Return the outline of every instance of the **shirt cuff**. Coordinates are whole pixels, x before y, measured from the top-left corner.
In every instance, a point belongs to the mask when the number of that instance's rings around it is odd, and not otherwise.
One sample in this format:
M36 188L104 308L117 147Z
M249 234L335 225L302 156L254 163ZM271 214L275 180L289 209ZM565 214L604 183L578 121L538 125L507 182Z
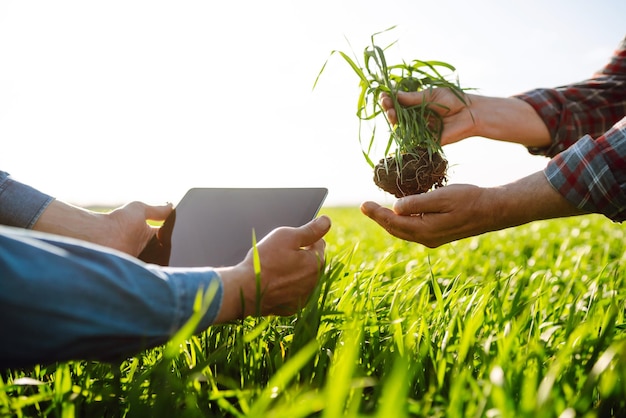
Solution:
M14 180L6 173L0 171L0 224L31 229L48 206L54 199L50 196L31 187Z
M148 264L147 268L153 270L158 275L165 274L172 288L176 293L175 297L177 301L171 331L171 336L186 324L194 314L199 312L199 320L194 332L195 333L205 330L213 324L221 308L223 297L223 283L220 275L211 267L197 268L187 268L159 267Z
M544 171L547 179L551 185L573 205L580 209L592 213L599 213L616 222L622 222L626 217L626 202L625 185L621 184L611 170L612 166L611 162L606 160L604 152L608 149L613 149L608 136L594 140L587 134L568 149L559 154L550 161Z

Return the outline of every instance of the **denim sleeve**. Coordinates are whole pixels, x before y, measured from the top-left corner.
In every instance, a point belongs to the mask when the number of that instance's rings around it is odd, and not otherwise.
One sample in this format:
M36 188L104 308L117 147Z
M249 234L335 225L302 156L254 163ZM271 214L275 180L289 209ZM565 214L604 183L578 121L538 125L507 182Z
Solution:
M168 268L147 264L118 252L83 242L22 229L0 226L0 336L0 368L22 367L76 359L111 361L131 356L141 351L167 342L192 316L198 291L213 295L204 306L206 310L196 328L197 333L213 324L221 305L223 288L220 276L212 268Z
M40 216L54 198L26 185L12 179L8 173L0 171L0 225L14 226L24 228L32 228Z

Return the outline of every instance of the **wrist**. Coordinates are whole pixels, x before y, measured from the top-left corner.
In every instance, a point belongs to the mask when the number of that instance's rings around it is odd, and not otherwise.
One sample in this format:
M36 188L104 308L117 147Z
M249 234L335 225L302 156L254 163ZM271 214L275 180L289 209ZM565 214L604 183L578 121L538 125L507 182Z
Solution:
M244 263L234 266L215 269L222 279L223 291L223 298L222 305L216 319L215 323L222 323L242 319L255 313L256 307L256 284L254 271Z
M495 192L492 197L496 203L494 214L497 213L499 229L508 227L521 225L533 221L580 215L588 213L577 208L568 201L550 185L542 170L509 184L493 189Z
M473 95L471 109L474 120L474 134L481 137L499 140L506 140L507 135L505 131L505 127L501 126L502 116L506 117L508 111L501 108L511 105L506 98L494 97L477 95Z
M484 136L482 133L484 122L482 122L481 113L485 96L465 93L466 106L469 114L470 122L463 125L465 127L465 131L460 133L462 138L467 138L477 136Z
M547 126L531 105L520 99L511 97L507 98L471 95L471 103L470 110L474 119L473 135L491 139L515 143L528 147L542 148L551 145L551 138Z

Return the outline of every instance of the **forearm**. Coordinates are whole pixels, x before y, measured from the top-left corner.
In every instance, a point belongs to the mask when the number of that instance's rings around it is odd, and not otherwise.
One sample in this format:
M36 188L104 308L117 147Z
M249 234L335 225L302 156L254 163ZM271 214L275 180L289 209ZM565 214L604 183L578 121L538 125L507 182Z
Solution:
M516 143L529 147L544 147L550 144L550 134L544 122L530 104L515 98L505 98L474 95L468 94L469 110L473 118L472 131L465 136L478 136L498 140Z
M485 220L484 232L502 229L509 227L521 225L532 221L580 215L589 213L574 206L557 191L551 185L543 172L537 172L517 181L499 187L487 188L481 200L486 209L481 212L491 216Z
M456 185L451 185L440 190L450 189L449 196L438 204L439 210L424 214L424 219L435 214L447 214L451 217L447 224L435 225L430 225L433 243L437 245L459 239L517 226L539 220L573 216L589 213L574 206L552 187L544 173L540 171L520 179L514 182L495 187L458 186L460 190L455 190ZM438 221L443 222L443 218ZM461 197L463 192L465 196Z
M94 237L104 237L108 235L109 231L106 220L106 215L80 208L58 200L54 200L46 208L33 226L33 230L94 242Z
M21 366L74 359L112 360L137 353L142 350L164 343L193 316L197 292L214 292L195 331L204 329L214 322L222 302L222 290L220 276L212 269L164 269L142 263L123 254L80 241L12 228L0 227L0 269L2 276L0 283L0 334L12 336L0 342L0 368Z
M30 229L38 231L70 237L100 244L110 244L104 241L111 235L111 225L106 215L87 210L56 200L52 197L32 187L19 182L13 179L6 172L0 172L0 224Z
M33 229L40 231L79 239L119 250L134 256L138 256L158 229L149 225L148 220L162 221L172 212L172 205L153 206L135 201L114 210L106 212L99 212L88 210L59 201L53 201L40 216Z

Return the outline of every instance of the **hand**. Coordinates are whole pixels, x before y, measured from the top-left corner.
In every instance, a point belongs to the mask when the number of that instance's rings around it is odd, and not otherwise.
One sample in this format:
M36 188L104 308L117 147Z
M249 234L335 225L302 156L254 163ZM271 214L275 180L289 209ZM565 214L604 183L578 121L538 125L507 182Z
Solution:
M305 305L309 296L317 284L325 262L325 243L322 237L330 230L331 223L328 217L322 216L301 227L296 228L288 227L277 228L256 245L260 261L260 315L289 315L294 313ZM256 278L253 263L253 250L251 249L242 263L236 266L218 269L223 281L224 291L222 307L215 322L219 323L256 314L257 299ZM241 306L241 293L244 298L244 307Z
M96 212L88 210L55 200L44 211L34 226L34 230L80 239L115 249L137 257L159 228L148 225L147 220L164 221L173 208L171 204L153 206L140 202L133 202L107 213Z
M485 190L473 185L451 185L422 194L407 197L397 200L392 210L381 206L373 202L366 202L361 205L362 212L375 221L392 235L398 238L419 243L431 248L459 239L464 238L490 230L490 223L494 222L490 217L489 211L482 210L477 204Z
M483 188L471 185L450 185L421 194L405 197L396 201L392 211L373 202L364 202L361 207L362 212L383 227L392 235L405 240L417 242L431 248L456 240L537 220L577 215L586 213L572 205L551 186L541 171L501 187Z
M135 257L139 255L153 236L159 232L160 228L147 223L148 220L157 221L164 221L171 212L173 208L172 204L170 203L164 205L154 206L140 202L134 201L112 211L105 215L111 232L107 234L102 234L100 238L96 237L96 242L127 253Z
M472 135L475 123L470 107L471 96L464 95L465 103L448 88L436 88L418 92L405 92L399 91L397 95L399 104L406 107L419 105L426 102L428 103L428 107L437 114L442 117L443 125L441 144L444 145L459 141ZM391 97L386 94L382 94L380 103L386 114L389 121L394 126L397 122L397 115Z
M505 98L484 96L473 94L464 94L465 103L448 88L436 88L418 92L398 92L398 103L403 106L413 106L428 102L428 107L442 118L443 126L441 141L441 145L447 145L474 136L516 143L529 147L544 148L551 144L550 132L544 122L531 105L524 101L516 98ZM387 94L382 94L380 103L389 121L394 126L397 122L396 112L391 98Z

